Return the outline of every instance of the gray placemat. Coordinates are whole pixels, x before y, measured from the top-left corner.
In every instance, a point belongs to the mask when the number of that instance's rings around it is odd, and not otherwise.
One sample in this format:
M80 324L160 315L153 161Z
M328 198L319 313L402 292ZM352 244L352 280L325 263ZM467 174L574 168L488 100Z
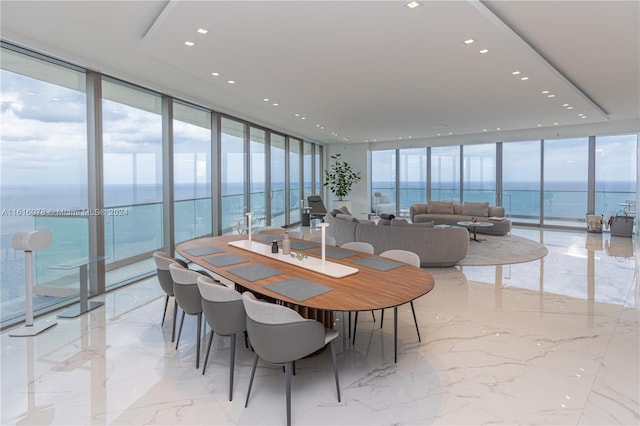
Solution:
M368 257L352 261L352 263L367 267L381 271L388 271L402 266L405 264L398 262L375 257Z
M304 250L318 246L318 244L309 242L301 241L292 241L291 244L291 248L295 250Z
M333 289L301 278L291 278L264 286L266 288L277 293L297 301L302 301L314 297L332 290Z
M259 241L263 242L270 243L274 241L282 241L283 237L282 236L272 235L266 235L264 236L254 236L253 239Z
M342 259L356 256L360 253L355 253L350 251L342 250L334 248L326 247L326 253L325 251L326 257L337 259ZM311 253L321 255L321 248L320 250L316 250Z
M214 266L219 267L227 266L240 263L246 262L249 260L233 254L225 254L223 255L213 256L203 259L208 263Z
M196 247L198 248L187 249L183 250L187 253L193 256L201 256L215 254L223 252L223 250L215 247Z
M254 264L229 270L227 271L242 278L248 281L255 281L274 276L279 275L283 273L282 271L260 264Z

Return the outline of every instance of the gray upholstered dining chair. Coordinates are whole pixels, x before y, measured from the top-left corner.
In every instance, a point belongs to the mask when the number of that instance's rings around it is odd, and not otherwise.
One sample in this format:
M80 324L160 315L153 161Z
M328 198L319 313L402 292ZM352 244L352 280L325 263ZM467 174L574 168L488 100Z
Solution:
M342 248L357 251L368 254L374 254L374 247L372 244L365 242L357 242L347 242L340 246ZM351 311L348 314L348 328L349 332L348 337L351 338ZM374 322L375 322L375 316L374 311L371 311ZM355 327L353 330L354 335L353 342L355 342ZM356 318L358 314L356 311Z
M245 404L247 407L259 357L268 364L283 365L285 370L285 377L287 425L291 425L291 381L292 369L294 361L309 355L330 344L338 401L341 401L334 340L338 337L338 331L326 328L319 322L311 319L306 319L290 308L256 299L251 292L243 292L242 297L247 316L247 329L250 342L256 354L254 361Z
M246 332L246 314L241 294L234 289L230 288L223 284L214 280L210 277L202 275L197 278L197 283L202 299L202 307L205 318L211 329L208 345L204 361L202 374L204 375L206 370L208 359L212 345L214 334L231 337L230 346L229 401L232 401L235 357L236 339L237 333Z
M388 250L381 253L379 256L405 263L420 268L420 257L415 253L405 250ZM413 301L409 301L411 307L419 342L421 342L421 339L414 306ZM355 331L357 326L358 312L356 312L354 323L354 332L353 343L355 343ZM382 309L381 316L381 324L380 326L382 329L384 317L384 309Z
M203 310L200 292L198 288L197 279L204 275L201 273L186 268L178 263L174 263L169 266L174 285L174 292L175 298L178 304L183 311L176 341L176 351L178 348L185 316L185 314L193 315L197 316L196 361L196 368L199 368L200 352L200 347L202 331L202 314Z
M380 257L384 257L411 265L420 268L420 258L417 254L410 251L404 250L388 250L380 253ZM410 301L411 308L416 329L419 342L421 342L421 339L414 306L413 301ZM384 318L384 308L381 313L381 327L382 329Z
M374 254L374 247L372 244L364 242L347 242L340 246L342 248L357 251L368 254Z
M176 321L178 310L178 304L174 296L173 281L169 268L170 264L177 262L184 266L186 269L187 265L183 260L173 258L163 251L157 251L152 254L157 268L157 278L163 291L165 294L165 299L164 310L161 324L164 325L168 305L170 297L174 297L174 310L171 342L175 342Z

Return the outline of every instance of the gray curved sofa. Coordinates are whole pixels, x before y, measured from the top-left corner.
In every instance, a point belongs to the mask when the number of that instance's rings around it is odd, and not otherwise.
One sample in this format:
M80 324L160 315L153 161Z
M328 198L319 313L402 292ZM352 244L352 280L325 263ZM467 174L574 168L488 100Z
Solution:
M453 266L467 255L469 240L469 232L464 228L449 228L445 229L421 226L389 226L377 225L370 221L363 220L359 221L351 216L343 215L339 218L331 212L325 216L325 223L328 223L327 234L334 237L338 246L347 242L358 241L370 243L374 246L375 254L379 254L387 250L397 249L412 251L420 257L422 267L446 267Z
M457 226L457 222L464 221L470 221L473 217L477 218L479 222L491 222L494 226L486 227L477 227L477 233L496 235L504 235L510 232L511 228L511 222L505 218L505 211L504 207L498 206L491 206L485 202L466 202L463 204L455 204L449 201L433 201L427 204L415 204L410 207L410 216L413 223L433 222L437 225L446 225ZM489 218L503 218L503 220L492 220Z

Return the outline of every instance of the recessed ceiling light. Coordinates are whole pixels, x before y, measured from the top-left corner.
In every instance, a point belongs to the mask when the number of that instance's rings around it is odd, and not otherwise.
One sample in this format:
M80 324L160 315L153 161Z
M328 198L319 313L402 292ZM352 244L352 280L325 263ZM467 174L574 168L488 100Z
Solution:
M468 40L464 40L463 43L468 45L473 43L476 41L472 39L466 39Z
M514 71L513 70L512 75L518 75L522 73L519 71Z
M197 31L198 33L203 34L207 34L208 32L208 30L201 28L200 27Z
M271 99L267 98L263 98L264 103L265 102L267 102Z
M306 120L306 117L302 116L304 117L301 117L302 120Z
M441 136L440 132L439 134L438 132L437 136Z
M276 103L271 104L274 106L278 106L280 104Z
M583 119L586 119L587 117L588 116L584 115L580 117Z
M483 129L483 132L487 132L488 131L485 127L485 129Z
M212 72L211 75L216 77L220 76L220 73L216 72Z
M499 131L502 129L499 127L497 128L495 129Z
M417 1L413 0L405 4L405 6L411 9L417 8L418 7L422 5L423 4Z
M568 106L567 109L570 110L574 109L574 107L572 106Z
M552 98L556 96L555 94L548 94L547 97Z
M552 123L555 125L556 125L560 124L557 122Z
M570 104L566 103L561 106L566 107L570 106Z
M301 115L297 113L293 115L296 117L299 117Z
M524 76L526 77L521 77L521 80L524 81L525 81L529 79L529 77L528 77Z
M228 84L233 84L237 83L233 80L228 80L228 82L227 80Z
M541 124L537 124L538 127L541 127L543 125Z
M479 51L479 53L484 54L489 52L489 50L487 49L483 49Z
M186 41L183 43L187 46L191 47L195 45L195 43L191 41Z
M544 94L548 94L550 92L547 90L545 90L540 93Z

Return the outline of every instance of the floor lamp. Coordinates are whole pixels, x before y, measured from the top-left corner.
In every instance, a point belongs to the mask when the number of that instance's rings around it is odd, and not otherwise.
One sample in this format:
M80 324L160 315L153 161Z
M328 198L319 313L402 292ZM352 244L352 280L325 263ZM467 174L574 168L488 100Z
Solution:
M39 230L37 231L19 232L13 235L12 240L12 248L25 251L25 297L26 301L25 320L25 325L9 334L11 337L20 337L33 336L38 334L57 324L55 321L47 320L42 321L38 324L34 324L33 311L33 287L32 264L33 251L39 250L48 247L52 240L52 235L50 231L46 230Z

